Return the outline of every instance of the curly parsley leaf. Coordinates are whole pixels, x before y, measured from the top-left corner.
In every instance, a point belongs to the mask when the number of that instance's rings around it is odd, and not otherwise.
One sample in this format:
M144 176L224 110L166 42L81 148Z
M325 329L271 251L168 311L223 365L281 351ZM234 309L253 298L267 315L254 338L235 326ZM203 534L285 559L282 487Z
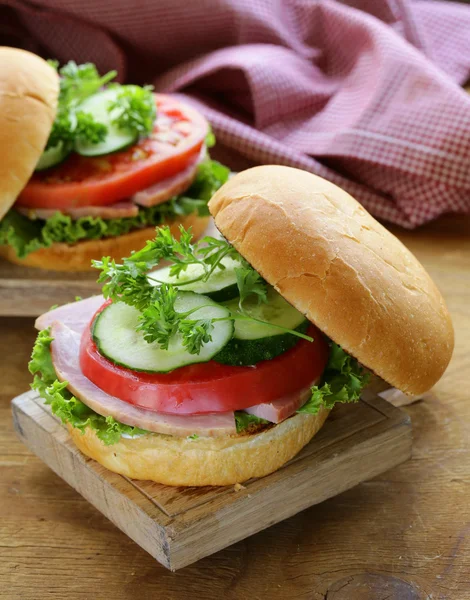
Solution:
M188 319L183 319L179 325L178 329L183 338L183 345L190 354L198 354L204 344L206 344L212 341L212 332L214 327L212 319L198 319L194 320Z
M249 296L254 295L256 296L258 303L267 302L267 287L266 283L260 275L253 269L249 266L245 266L235 269L240 298L239 303L240 309L243 313L243 303Z
M87 98L94 94L116 77L117 73L114 69L101 77L95 65L91 63L87 63L78 65L74 61L70 61L57 70L60 76L60 83L59 106L68 108L79 105Z
M137 330L142 331L144 339L148 342L157 342L162 349L168 350L169 344L171 339L179 329L181 320L181 316L175 309L175 303L177 295L177 290L172 286L162 284L161 286L151 287L149 299L145 308L141 309L141 314Z
M108 132L108 128L104 124L97 121L91 113L86 113L82 111L78 111L75 115L76 119L76 124L74 134L75 139L93 144L97 144L104 141Z
M312 394L310 399L297 411L301 413L317 414L322 407L330 409L337 403L357 402L363 389L369 382L370 376L360 365L356 359L349 355L339 346L331 341L329 361L322 378L322 386L312 386Z
M109 103L108 110L112 117L113 124L122 129L130 130L142 136L148 135L152 132L155 119L156 119L156 107L154 98L152 92L154 86L147 86L141 87L133 85L120 86L120 90L115 101Z
M31 387L36 390L50 407L52 411L63 423L67 423L84 433L86 427L93 428L98 438L108 445L116 443L120 440L123 434L132 436L150 433L139 428L126 425L117 421L112 417L104 417L95 412L71 394L67 387L68 381L61 382L57 380L51 357L50 346L53 339L50 335L50 329L46 329L39 332L33 350L31 359L28 366L31 373L34 377Z
M78 66L73 60L59 69L57 61L50 61L51 66L57 69L60 77L60 85L59 100L56 118L53 124L47 144L46 149L54 148L61 144L68 150L72 148L75 141L97 144L104 141L108 133L108 127L105 123L97 121L91 114L81 111L80 107L86 99L100 91L112 80L116 77L116 71L111 71L101 77L96 66L89 62ZM127 129L141 136L145 136L151 133L156 116L156 107L150 86L141 87L134 85L126 85L112 84L119 90L116 99L110 103L109 110L112 123L123 129Z

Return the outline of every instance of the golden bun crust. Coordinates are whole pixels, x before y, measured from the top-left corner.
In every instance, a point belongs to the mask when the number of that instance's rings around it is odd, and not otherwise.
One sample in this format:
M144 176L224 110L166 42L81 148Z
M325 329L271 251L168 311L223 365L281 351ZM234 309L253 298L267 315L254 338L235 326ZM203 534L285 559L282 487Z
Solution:
M262 477L277 470L296 455L312 438L320 430L330 411L323 409L316 415L298 414L275 426L258 433L230 437L190 439L154 434L132 439L122 439L116 444L107 446L96 437L95 431L87 427L84 434L69 425L69 431L76 446L86 455L94 459L108 469L134 479L149 480L171 486L216 486L240 483L254 477Z
M130 255L131 251L140 250L148 240L155 237L155 227L147 227L118 236L96 240L81 241L75 244L57 243L48 248L43 248L28 255L23 259L18 258L12 247L6 245L0 246L0 255L11 262L25 266L57 271L66 271L70 272L87 271L92 270L91 259L100 259L104 256L109 256L117 261ZM178 236L178 228L181 223L187 230L190 226L196 239L204 233L209 221L209 217L198 217L195 213L172 221L168 223L174 236Z
M59 78L55 70L42 59L34 54L14 48L0 47L0 219L8 211L31 176L47 142L56 113L59 90Z
M292 304L332 339L363 364L395 387L408 394L420 394L432 387L443 374L451 358L454 342L452 323L442 296L421 264L401 242L381 225L350 195L330 182L305 171L283 166L262 166L246 170L235 176L220 188L208 204L217 227L254 268Z

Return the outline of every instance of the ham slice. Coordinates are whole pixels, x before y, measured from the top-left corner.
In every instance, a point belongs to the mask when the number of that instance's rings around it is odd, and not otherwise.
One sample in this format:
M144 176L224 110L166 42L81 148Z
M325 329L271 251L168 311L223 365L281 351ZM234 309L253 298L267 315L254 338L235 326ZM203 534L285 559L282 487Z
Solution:
M174 196L182 193L189 187L195 178L199 164L206 153L205 145L200 154L189 163L187 167L176 175L161 181L146 189L135 194L132 199L136 204L147 207L157 205L166 202Z
M137 216L139 209L132 201L128 200L105 206L96 206L74 207L62 209L32 209L16 206L16 210L31 219L41 219L46 220L52 217L58 212L68 215L73 219L77 220L82 217L100 217L104 219L125 218Z
M106 393L84 376L79 366L80 334L62 323L55 321L51 329L51 335L54 339L51 345L52 362L59 380L68 382L68 389L91 409L103 416L111 416L122 423L144 429L156 433L184 437L194 434L201 436L224 436L237 433L233 412L199 415L169 415L142 409L121 400Z
M102 306L105 301L103 295L93 296L84 300L79 301L64 305L45 313L37 318L35 322L36 329L41 330L50 327L54 322L58 322L66 326L80 335L91 320L96 311Z
M269 403L262 403L252 407L245 409L245 412L277 424L284 420L296 412L307 400L310 394L310 387L309 387L299 393L289 395ZM311 385L315 385L318 381L314 381Z

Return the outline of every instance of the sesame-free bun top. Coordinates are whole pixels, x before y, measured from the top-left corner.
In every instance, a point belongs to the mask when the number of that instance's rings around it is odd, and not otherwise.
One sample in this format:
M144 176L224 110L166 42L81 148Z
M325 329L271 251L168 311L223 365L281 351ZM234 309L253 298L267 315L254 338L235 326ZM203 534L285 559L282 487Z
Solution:
M59 77L53 68L37 55L16 48L0 47L0 219L8 211L31 176L45 147L55 118L59 91Z
M409 394L419 394L431 388L443 374L451 358L454 340L451 319L441 295L422 265L400 241L381 225L350 195L332 183L305 171L282 166L260 166L241 172L222 186L210 201L209 207L218 229L251 265L293 305L328 336L375 373L397 388Z

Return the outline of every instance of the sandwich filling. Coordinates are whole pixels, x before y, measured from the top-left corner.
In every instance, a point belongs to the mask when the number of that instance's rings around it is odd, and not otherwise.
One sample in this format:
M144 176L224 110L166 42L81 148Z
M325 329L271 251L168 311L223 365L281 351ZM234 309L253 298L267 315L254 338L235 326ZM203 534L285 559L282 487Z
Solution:
M195 244L190 232L180 228L180 240L174 238L166 226L157 230L156 238L120 264L106 258L94 262L103 284L103 295L60 307L41 316L36 324L39 331L29 368L34 377L33 388L37 390L60 419L83 432L90 426L104 444L114 444L124 437L148 435L170 435L190 438L247 435L272 427L299 412L315 414L323 407L332 408L336 402L356 402L369 378L355 359L329 340L299 312L282 298L237 252L226 240L207 237ZM162 268L161 261L170 264Z
M30 180L0 224L0 244L10 244L19 258L56 243L73 244L83 240L94 240L122 235L137 229L157 225L188 214L208 215L207 203L211 196L228 178L229 170L209 158L207 150L215 141L207 122L197 111L173 98L162 94L153 94L150 87L110 83L115 76L115 71L101 77L93 64L77 65L71 62L60 69L60 93L56 118L45 149Z

